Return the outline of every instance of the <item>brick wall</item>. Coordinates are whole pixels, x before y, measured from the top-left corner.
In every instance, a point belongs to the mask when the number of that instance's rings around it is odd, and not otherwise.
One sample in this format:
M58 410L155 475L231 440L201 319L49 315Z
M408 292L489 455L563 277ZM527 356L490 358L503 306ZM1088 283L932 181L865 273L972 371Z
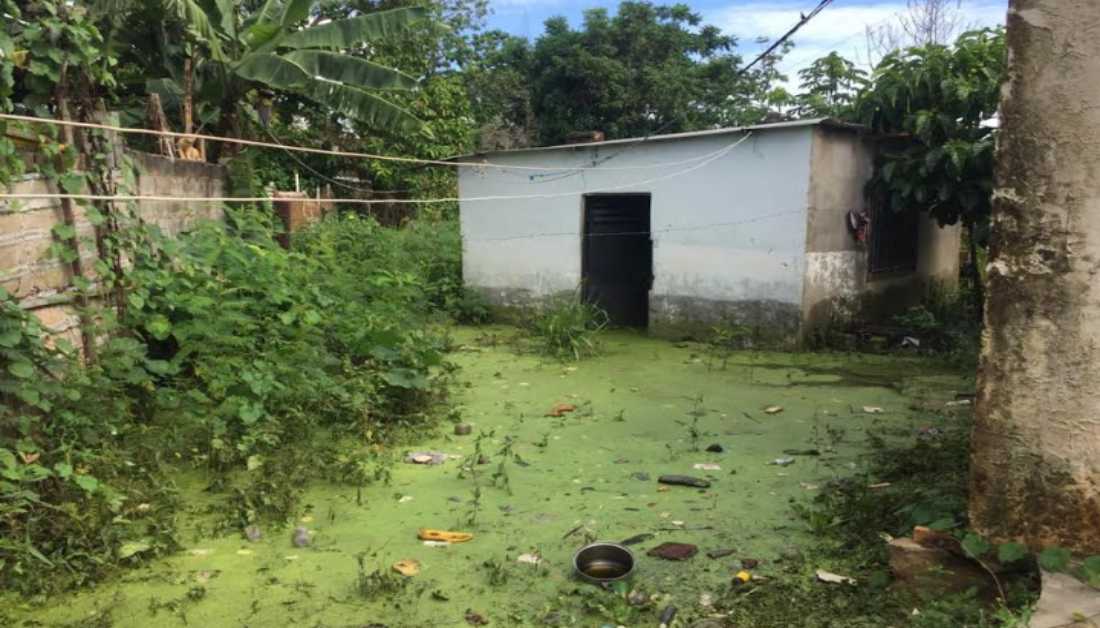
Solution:
M289 248L291 234L321 219L334 208L331 201L321 198L312 199L307 194L299 192L274 192L274 203L275 211L282 222L285 232L278 238L282 246Z

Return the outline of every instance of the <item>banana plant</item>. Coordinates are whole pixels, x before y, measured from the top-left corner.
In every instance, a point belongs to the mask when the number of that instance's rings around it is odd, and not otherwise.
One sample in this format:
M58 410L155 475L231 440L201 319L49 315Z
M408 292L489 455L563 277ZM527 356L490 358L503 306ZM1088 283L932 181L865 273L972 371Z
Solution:
M423 124L410 112L385 98L385 92L412 90L418 86L417 79L398 70L377 64L364 58L373 44L402 36L428 17L424 9L415 7L373 12L333 21L321 20L315 6L319 0L267 0L252 12L233 0L101 0L100 11L123 10L125 6L158 4L160 10L183 28L183 38L189 45L172 47L172 56L180 56L185 49L186 65L174 58L169 65L194 68L202 87L199 96L206 108L221 110L220 131L233 133L235 112L250 90L294 94L377 129L407 132L423 131ZM169 78L149 81L150 89L169 89L189 102L192 93L181 85L190 82L186 73L173 66Z

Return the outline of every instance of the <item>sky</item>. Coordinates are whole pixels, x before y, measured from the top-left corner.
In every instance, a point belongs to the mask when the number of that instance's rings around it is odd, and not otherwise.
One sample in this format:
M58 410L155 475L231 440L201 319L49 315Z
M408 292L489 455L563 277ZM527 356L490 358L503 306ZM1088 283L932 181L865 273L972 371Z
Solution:
M835 0L794 36L795 48L784 61L780 68L793 78L797 71L814 60L834 50L855 61L865 62L867 57L865 27L887 23L905 8L906 0ZM663 4L685 3L704 17L704 23L712 24L739 38L739 52L747 59L763 49L753 42L757 36L777 38L798 22L801 13L810 12L818 0L654 0ZM602 6L613 12L619 0L489 0L493 12L488 26L531 38L537 37L543 31L543 22L549 17L563 15L575 26L580 26L583 10ZM991 26L1004 23L1008 0L961 0L961 8L968 23L977 26Z

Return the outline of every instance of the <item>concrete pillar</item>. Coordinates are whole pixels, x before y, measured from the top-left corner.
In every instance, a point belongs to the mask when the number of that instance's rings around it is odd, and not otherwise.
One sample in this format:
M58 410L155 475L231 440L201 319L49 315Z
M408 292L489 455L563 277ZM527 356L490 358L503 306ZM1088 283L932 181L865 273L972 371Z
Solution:
M1009 76L1002 95L1003 130L999 139L988 298L972 455L970 511L974 527L995 541L1021 540L1034 548L1056 544L1086 554L1100 554L1100 36L1100 7L1095 0L1011 0L1008 19Z

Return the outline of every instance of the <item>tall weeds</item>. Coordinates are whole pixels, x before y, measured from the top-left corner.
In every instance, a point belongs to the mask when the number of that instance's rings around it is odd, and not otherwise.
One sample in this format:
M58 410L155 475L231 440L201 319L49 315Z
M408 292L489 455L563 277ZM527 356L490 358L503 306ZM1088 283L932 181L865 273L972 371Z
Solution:
M70 345L45 343L41 326L7 294L0 295L0 587L32 593L92 582L112 569L176 549L174 519L179 510L171 479L182 466L206 473L212 490L224 492L225 519L231 526L262 519L278 522L292 516L301 483L321 471L314 452L336 437L369 444L396 427L424 425L447 383L446 340L430 323L461 295L456 228L451 225L417 225L401 231L383 229L364 219L333 219L305 233L291 252L278 247L266 216L238 209L222 224L203 224L176 240L148 230L133 241L124 309L95 309L101 343L95 362L84 366Z

